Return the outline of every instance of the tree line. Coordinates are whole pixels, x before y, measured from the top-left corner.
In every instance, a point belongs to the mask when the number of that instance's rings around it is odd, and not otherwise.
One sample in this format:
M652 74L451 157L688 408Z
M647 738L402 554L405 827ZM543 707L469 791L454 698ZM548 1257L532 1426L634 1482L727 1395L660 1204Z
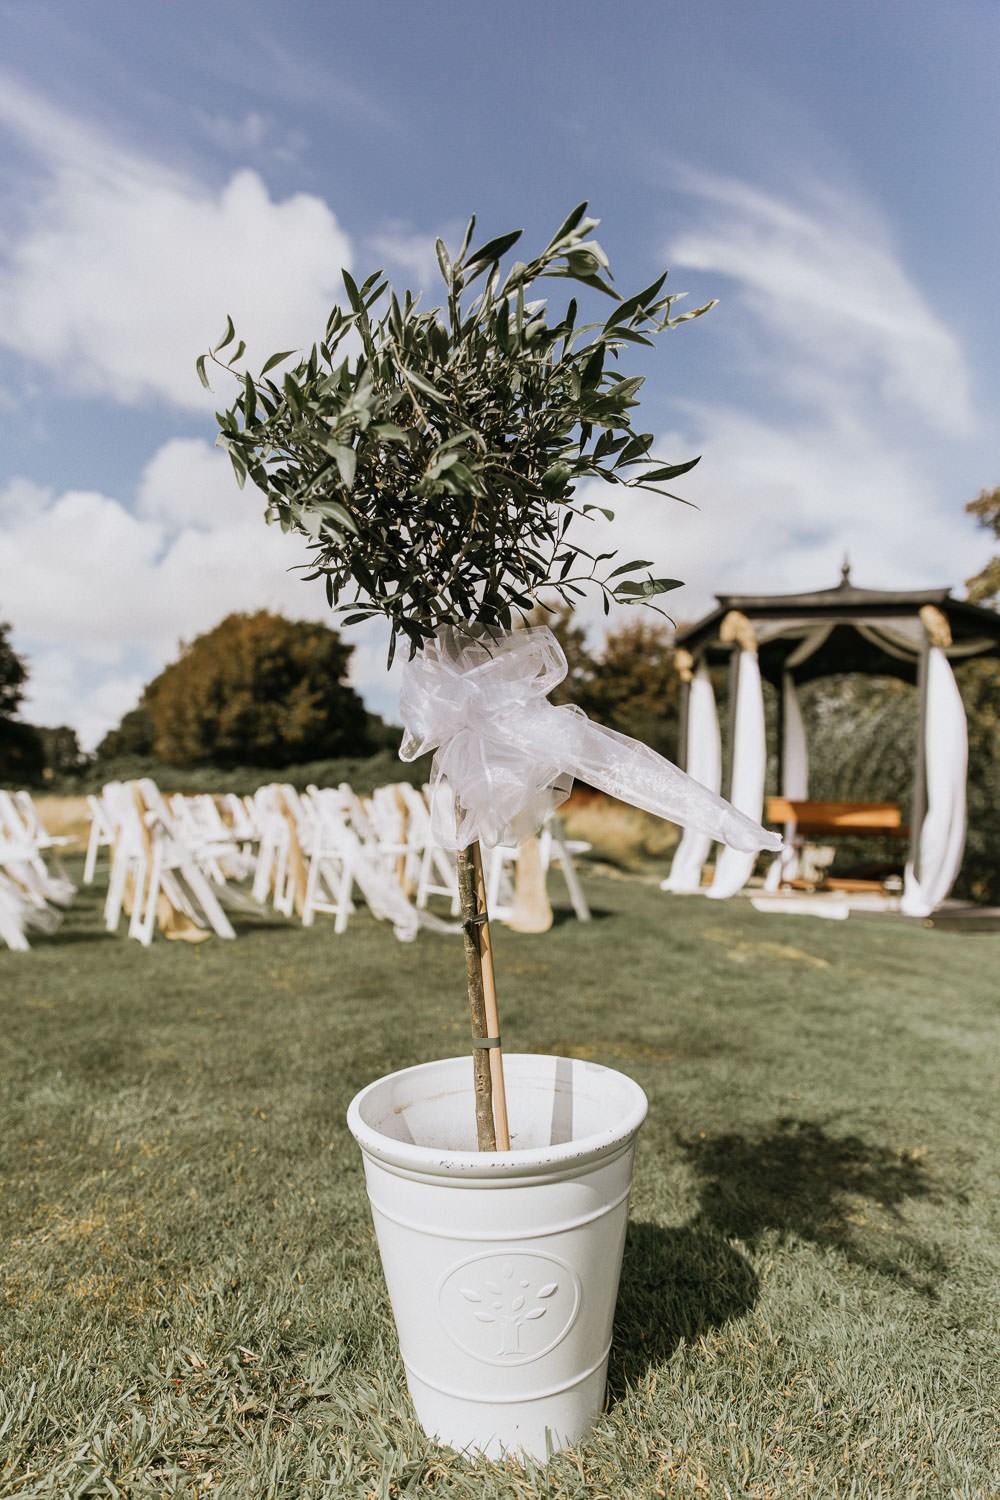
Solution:
M143 688L139 701L103 739L92 757L84 756L71 727L34 727L19 716L30 668L9 643L10 627L0 623L0 783L37 784L47 779L61 784L84 769L113 775L116 764L135 761L181 769L250 767L275 770L338 758L393 757L401 732L370 712L347 680L352 649L333 628L259 611L231 614L212 629L181 646L177 658ZM568 608L538 609L528 623L549 625L567 656L568 674L552 699L579 705L590 718L643 741L671 759L678 758L679 678L674 665L674 631L668 623L645 616L611 629L598 647L589 643L586 631ZM909 800L917 716L913 689L895 680L846 676L806 684L801 696L810 748L812 793L822 798ZM982 899L1000 900L1000 662L990 659L957 664L956 674L969 722L969 836L959 892ZM989 606L1000 600L1000 555L967 581L968 598ZM983 493L965 509L1000 541L1000 488Z

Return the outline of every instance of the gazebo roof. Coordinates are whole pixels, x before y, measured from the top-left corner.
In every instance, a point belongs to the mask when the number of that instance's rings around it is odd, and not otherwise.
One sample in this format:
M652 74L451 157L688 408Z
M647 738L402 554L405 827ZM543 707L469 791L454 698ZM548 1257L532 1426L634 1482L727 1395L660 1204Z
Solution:
M909 591L862 589L851 581L849 564L844 563L840 584L827 590L786 595L717 594L718 607L699 621L678 631L677 644L693 654L717 658L729 654L732 640L722 638L722 623L733 611L746 617L756 633L762 675L776 684L787 669L798 681L851 672L916 680L917 665L925 635L920 612L929 606L945 618L952 641L945 651L954 661L981 655L1000 654L1000 613L952 597L948 587Z

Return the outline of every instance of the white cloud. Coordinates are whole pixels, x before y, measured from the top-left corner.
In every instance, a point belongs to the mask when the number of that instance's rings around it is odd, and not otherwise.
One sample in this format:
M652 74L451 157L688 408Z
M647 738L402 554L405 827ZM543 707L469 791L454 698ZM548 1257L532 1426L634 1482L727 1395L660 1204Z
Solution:
M405 272L411 279L410 290L416 294L422 292L427 294L426 306L431 306L444 292L435 245L435 236L411 231L401 224L389 224L385 229L366 240L371 253L383 264Z
M818 186L803 192L804 203L793 205L734 180L690 172L682 178L682 186L707 207L701 223L676 236L669 249L670 263L727 276L737 283L739 299L771 339L771 353L759 351L771 378L777 377L788 395L844 398L850 389L857 403L871 397L910 408L946 434L964 435L974 422L965 361L957 341L907 275L881 218L859 198Z
M878 436L852 423L791 425L763 420L737 410L700 408L692 411L692 435L672 434L658 446L665 454L690 455L702 448L702 464L677 485L692 507L638 491L602 496L618 511L613 525L594 527L591 536L625 555L652 558L657 572L684 580L686 585L661 601L673 618L689 623L713 607L716 592L782 593L835 586L844 556L850 558L855 583L872 588L918 588L950 585L959 594L982 553L982 543L957 510L942 509L935 485L903 451L882 444Z
M68 725L76 729L81 746L90 750L100 741L108 729L118 724L125 713L135 706L146 678L134 672L107 670L103 672L94 672L87 662L63 650L34 651L30 658L30 677L21 715L29 722L49 726Z
M208 401L194 374L194 359L218 338L228 313L249 345L249 358L259 363L278 348L309 346L341 291L340 268L351 264L351 244L328 206L317 197L300 193L276 203L257 173L243 169L218 191L124 150L0 75L0 123L30 148L46 170L28 202L23 222L9 231L0 252L0 341L52 370L72 388L130 403L159 398L188 409L204 410Z
M263 514L264 501L252 487L242 491L238 488L229 463L219 450L198 439L173 439L156 452L141 475L136 495L136 511L143 519L162 522L175 529L185 527L209 531L243 526L251 513Z
M0 576L4 578L3 617L15 625L14 645L31 663L31 711L39 722L67 722L80 728L91 744L135 702L139 687L175 656L178 643L212 627L228 613L268 608L294 617L332 621L321 585L304 583L298 570L308 559L304 541L263 523L263 499L249 490L238 492L225 455L201 440L173 440L156 452L140 479L134 510L120 499L93 492L69 491L58 495L19 479L0 492Z

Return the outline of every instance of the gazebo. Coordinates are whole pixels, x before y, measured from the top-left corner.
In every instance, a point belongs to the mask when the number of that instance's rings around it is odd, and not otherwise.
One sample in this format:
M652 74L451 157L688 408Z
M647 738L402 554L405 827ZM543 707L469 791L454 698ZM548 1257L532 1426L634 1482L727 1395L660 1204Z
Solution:
M796 690L800 684L822 677L850 673L896 677L918 686L918 731L901 910L911 916L926 916L945 899L958 873L964 848L967 739L965 712L952 671L952 663L983 655L1000 655L1000 614L953 597L947 588L899 592L858 588L845 561L839 585L828 590L790 595L717 595L717 609L677 634L677 665L681 675L681 754L687 772L758 820L764 813L766 750L762 680L772 683L778 694L779 797L770 800L771 817L785 824L786 848L769 870L766 884L773 889L796 876L804 836L900 829L900 809L892 804L811 802L809 794L806 741ZM697 891L710 842L689 830L683 836L664 888L676 892ZM706 895L718 899L736 894L749 880L755 858L724 847ZM709 667L729 662L728 743L724 754Z

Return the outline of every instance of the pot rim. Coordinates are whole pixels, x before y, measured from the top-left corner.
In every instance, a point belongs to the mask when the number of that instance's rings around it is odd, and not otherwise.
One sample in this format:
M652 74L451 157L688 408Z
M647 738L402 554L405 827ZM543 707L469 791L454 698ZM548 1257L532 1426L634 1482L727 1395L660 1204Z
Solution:
M469 1054L425 1062L401 1069L372 1081L354 1096L347 1111L347 1124L364 1154L398 1171L437 1178L502 1180L556 1174L562 1169L578 1170L594 1163L606 1161L628 1147L646 1117L649 1102L642 1088L631 1077L605 1065L579 1059L564 1059L555 1054L504 1053L504 1061L513 1071L519 1061L567 1061L591 1075L604 1074L627 1094L625 1106L611 1127L564 1143L499 1152L461 1151L406 1142L387 1135L364 1119L363 1110L369 1096L389 1082L428 1073L460 1065L472 1068Z

